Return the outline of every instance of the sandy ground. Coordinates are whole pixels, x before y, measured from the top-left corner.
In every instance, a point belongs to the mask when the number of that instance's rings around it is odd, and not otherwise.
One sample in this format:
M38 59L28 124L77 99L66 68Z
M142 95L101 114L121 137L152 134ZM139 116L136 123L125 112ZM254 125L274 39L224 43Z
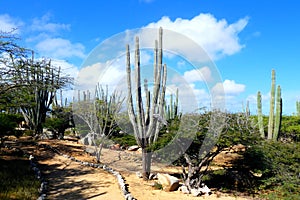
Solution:
M77 200L81 199L104 200L120 200L124 199L120 190L115 176L101 169L97 169L83 166L76 162L54 153L50 150L40 146L30 147L22 147L35 155L38 160L44 176L48 182L47 191L47 199L70 199ZM136 176L136 172L141 170L141 155L139 152L119 151L107 149L103 149L101 158L101 162L120 172L125 179L128 185L129 191L137 200L170 200L187 200L206 199L243 200L252 198L234 196L223 193L216 194L216 192L209 196L192 197L191 195L183 194L179 191L170 192L166 192L162 190L157 190L152 187L153 181L145 181ZM83 146L75 142L67 141L50 140L48 141L40 141L39 144L46 144L59 149L62 153L73 156L79 160L93 162L94 158L83 151ZM173 173L180 172L180 168L168 167L161 165L153 165L151 169L155 172Z

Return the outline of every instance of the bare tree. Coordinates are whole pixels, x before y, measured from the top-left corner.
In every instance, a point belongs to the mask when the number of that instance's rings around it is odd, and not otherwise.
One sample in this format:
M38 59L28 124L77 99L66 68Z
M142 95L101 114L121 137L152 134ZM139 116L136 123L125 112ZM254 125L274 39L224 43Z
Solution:
M124 99L119 93L115 91L111 94L109 94L107 85L105 90L101 85L98 84L95 91L95 98L91 98L91 95L89 91L83 93L83 100L79 100L73 103L73 112L77 120L76 126L83 132L84 137L88 142L89 144L94 146L94 151L97 162L100 162L101 151L103 147L103 142L116 130L117 126L116 119L116 115L120 112Z

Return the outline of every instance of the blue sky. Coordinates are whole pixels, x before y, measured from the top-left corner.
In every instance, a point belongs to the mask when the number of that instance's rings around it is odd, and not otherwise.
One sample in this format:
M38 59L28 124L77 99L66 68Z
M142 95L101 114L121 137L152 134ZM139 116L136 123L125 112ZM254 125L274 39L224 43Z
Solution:
M87 1L32 0L22 1L12 0L6 1L0 0L0 29L6 31L14 27L18 28L16 32L21 38L21 44L36 51L38 56L51 58L61 65L70 70L71 74L75 75L92 50L104 40L124 31L138 28L162 26L163 28L172 29L194 40L207 51L220 73L226 94L226 104L228 109L234 111L240 111L248 99L252 113L256 113L256 97L257 91L261 91L263 95L263 112L267 114L269 106L269 94L271 82L271 70L276 69L276 82L282 87L283 109L284 114L291 114L296 111L295 104L296 100L300 100L299 76L300 37L299 14L300 3L296 0L276 0L272 1L246 0L241 1L231 0L181 0L175 1L159 0Z

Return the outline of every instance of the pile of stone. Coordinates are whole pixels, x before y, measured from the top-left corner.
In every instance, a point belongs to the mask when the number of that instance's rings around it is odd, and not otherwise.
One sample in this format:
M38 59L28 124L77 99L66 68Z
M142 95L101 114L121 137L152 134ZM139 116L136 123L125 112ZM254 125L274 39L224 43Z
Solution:
M39 168L38 169L36 158L35 160L34 156L30 155L29 157L31 169L34 171L36 177L41 183L39 190L39 195L38 200L44 200L46 198L46 194L47 184L48 184L44 179L42 176L42 174Z

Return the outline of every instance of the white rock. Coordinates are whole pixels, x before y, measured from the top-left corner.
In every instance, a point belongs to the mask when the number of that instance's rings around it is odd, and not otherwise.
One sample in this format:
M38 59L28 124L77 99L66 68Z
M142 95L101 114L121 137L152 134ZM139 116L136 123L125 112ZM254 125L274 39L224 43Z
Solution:
M139 178L143 178L142 174L140 173L142 172L136 172L136 176Z
M191 191L192 196L196 197L200 195L202 193L198 190L200 189L192 188Z
M139 147L138 145L134 145L127 148L129 149L126 150L131 151L136 151L140 148Z
M210 195L211 191L206 185L202 185L202 186L199 190L200 192L206 195Z
M188 186L182 185L183 186L179 187L179 191L180 191L184 194L189 194L190 193L187 187Z
M179 179L175 177L168 174L164 174L158 173L157 176L158 182L162 185L164 190L167 191L174 191L178 189L179 185Z

